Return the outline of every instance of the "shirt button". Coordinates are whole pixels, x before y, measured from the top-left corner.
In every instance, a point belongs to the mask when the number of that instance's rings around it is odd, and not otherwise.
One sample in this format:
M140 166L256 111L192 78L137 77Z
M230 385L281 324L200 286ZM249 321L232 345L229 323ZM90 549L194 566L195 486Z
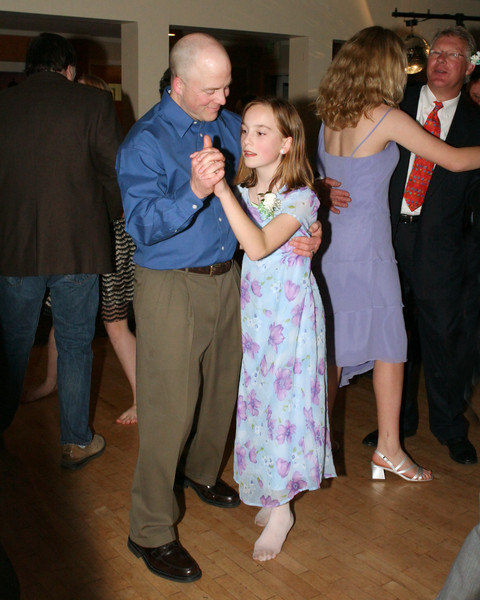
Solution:
M220 222L222 222L222 218L220 216L219 221Z
M203 137L203 134L202 133L198 134L201 136L199 137Z
M222 252L224 250L224 246L222 246L221 248Z
M193 209L197 209L197 205L195 204L193 204L192 207Z

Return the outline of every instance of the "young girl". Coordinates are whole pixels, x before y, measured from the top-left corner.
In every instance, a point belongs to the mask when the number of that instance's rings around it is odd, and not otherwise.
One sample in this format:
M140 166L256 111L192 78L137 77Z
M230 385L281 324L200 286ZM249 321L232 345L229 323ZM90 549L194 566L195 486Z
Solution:
M281 99L263 98L251 102L245 107L241 129L242 154L236 179L238 201L223 178L214 188L235 234L246 254L243 260L241 287L243 358L238 400L234 464L234 474L243 503L261 507L255 519L256 524L265 528L255 544L253 558L262 561L274 558L280 551L294 520L289 503L300 491L318 489L323 477L335 477L330 444L325 394L326 389L323 310L317 286L311 272L310 259L293 255L288 242L292 236L308 235L308 228L316 218L318 200L312 188L312 173L305 154L303 125L293 105Z
M338 383L345 385L352 376L373 368L373 383L377 406L378 430L378 445L372 458L372 478L383 479L387 470L411 482L432 481L432 473L416 465L401 448L399 437L399 424L403 376L403 364L406 359L407 340L403 316L399 277L393 249L388 201L388 189L391 175L398 162L399 152L394 140L415 154L453 172L480 168L480 148L453 148L426 131L397 106L404 96L406 57L404 45L396 34L380 27L370 27L359 32L343 45L320 84L317 106L317 113L323 121L319 137L318 158L319 171L340 182L354 200L349 208L338 214L330 213L331 243L327 245L321 263L321 275L325 280L332 309L327 311L327 339L330 324L334 333L329 366L333 368L329 382L329 407L331 411ZM442 67L443 77L448 70Z

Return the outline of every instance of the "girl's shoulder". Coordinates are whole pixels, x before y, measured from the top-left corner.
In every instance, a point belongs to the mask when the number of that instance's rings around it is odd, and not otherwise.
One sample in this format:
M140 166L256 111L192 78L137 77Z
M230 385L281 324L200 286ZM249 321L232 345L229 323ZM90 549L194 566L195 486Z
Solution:
M306 199L316 197L316 193L310 187L306 186L302 186L289 191L284 188L282 188L279 192L283 199L287 199L291 201L305 200Z
M303 187L296 188L288 192L284 191L281 195L282 212L293 213L300 215L301 214L309 215L317 210L319 206L319 202L316 192L307 186L301 186Z

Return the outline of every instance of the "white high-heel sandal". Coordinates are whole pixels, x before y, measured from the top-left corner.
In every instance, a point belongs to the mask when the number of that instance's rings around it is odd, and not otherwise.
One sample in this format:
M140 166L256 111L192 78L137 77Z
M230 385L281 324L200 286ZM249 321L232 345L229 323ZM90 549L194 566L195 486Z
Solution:
M402 467L407 460L407 453L401 462L395 467L391 461L377 450L374 452L389 466L386 467L378 465L371 461L372 475L372 479L379 480L385 480L385 471L391 472L397 475L407 481L414 482L427 482L433 480L433 472L430 478L424 480L423 477L424 469L415 463L408 467L402 470ZM412 478L404 475L404 474L410 471L416 467L416 471Z

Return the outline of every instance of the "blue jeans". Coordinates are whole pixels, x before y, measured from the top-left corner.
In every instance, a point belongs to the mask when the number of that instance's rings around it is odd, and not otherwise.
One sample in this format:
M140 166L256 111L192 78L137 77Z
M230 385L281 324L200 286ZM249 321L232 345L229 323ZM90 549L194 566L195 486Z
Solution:
M0 412L0 431L6 430L13 419L19 403L30 351L33 344L46 288L50 288L55 339L58 352L57 370L58 374L58 394L60 409L60 420L61 444L88 445L93 437L89 424L89 413L92 355L91 343L95 332L95 323L99 300L98 275L94 274L63 275L22 277L0 276L0 322L2 337L2 360Z

